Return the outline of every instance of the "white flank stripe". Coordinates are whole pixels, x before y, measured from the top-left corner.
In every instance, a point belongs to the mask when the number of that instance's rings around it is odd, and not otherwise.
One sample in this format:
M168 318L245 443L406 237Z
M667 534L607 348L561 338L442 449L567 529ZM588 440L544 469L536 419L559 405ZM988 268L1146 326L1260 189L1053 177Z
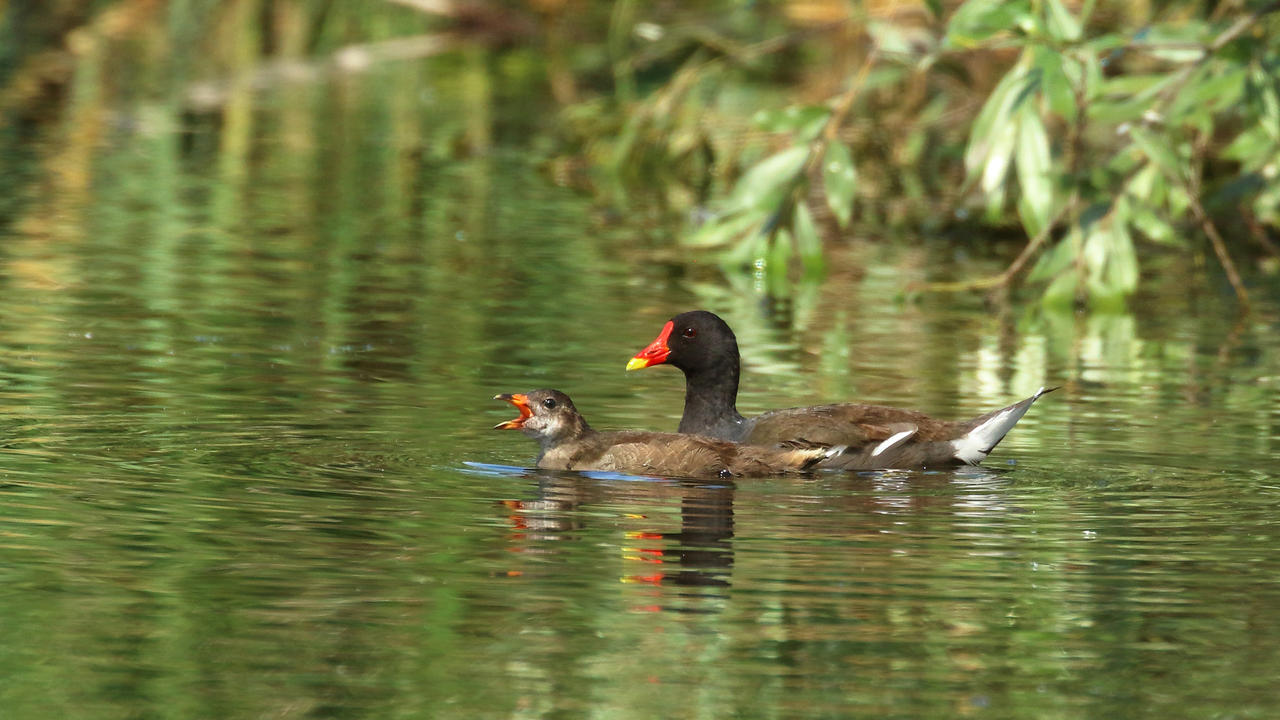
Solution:
M878 456L885 451L899 444L912 436L917 432L917 428L912 428L897 433L883 441L872 451L871 456L874 457Z

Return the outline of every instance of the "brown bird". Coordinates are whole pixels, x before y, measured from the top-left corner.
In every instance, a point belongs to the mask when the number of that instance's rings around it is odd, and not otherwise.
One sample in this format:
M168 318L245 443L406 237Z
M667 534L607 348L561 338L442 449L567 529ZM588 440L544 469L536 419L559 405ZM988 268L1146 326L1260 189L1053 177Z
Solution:
M638 431L596 431L589 426L568 396L558 390L542 389L520 394L500 394L493 398L513 404L519 411L519 417L496 425L494 429L518 429L539 442L541 450L536 466L543 469L609 471L629 474L688 477L766 476L802 472L816 467L823 460L839 454L843 448L769 448L744 445L695 435Z
M692 311L675 316L666 324L657 338L628 362L627 371L668 363L680 369L686 377L685 405L678 431L758 446L814 449L842 447L839 452L820 462L820 467L851 469L913 468L981 463L1040 396L1057 388L1041 389L1028 399L972 419L952 422L934 419L918 411L871 405L837 404L777 410L747 419L735 408L741 364L735 334L720 317L708 311Z

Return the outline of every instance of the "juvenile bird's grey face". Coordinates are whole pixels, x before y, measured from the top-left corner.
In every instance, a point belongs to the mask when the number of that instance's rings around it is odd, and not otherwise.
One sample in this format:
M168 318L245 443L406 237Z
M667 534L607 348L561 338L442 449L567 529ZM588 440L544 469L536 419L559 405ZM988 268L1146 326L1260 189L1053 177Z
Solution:
M544 389L521 394L503 394L494 397L510 403L520 411L520 417L497 425L496 429L519 429L527 435L544 443L558 441L575 435L581 428L580 418L571 400L564 394L556 390Z

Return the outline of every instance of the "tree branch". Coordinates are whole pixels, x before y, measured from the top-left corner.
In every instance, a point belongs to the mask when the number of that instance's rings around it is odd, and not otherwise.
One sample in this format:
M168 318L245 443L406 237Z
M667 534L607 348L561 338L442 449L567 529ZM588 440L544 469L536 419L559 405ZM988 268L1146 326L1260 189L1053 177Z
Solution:
M1225 242L1214 224L1204 211L1197 192L1187 192L1193 214L1206 236L1210 239L1211 245L1231 284L1242 307L1242 312L1247 315L1251 309L1248 292L1227 250Z

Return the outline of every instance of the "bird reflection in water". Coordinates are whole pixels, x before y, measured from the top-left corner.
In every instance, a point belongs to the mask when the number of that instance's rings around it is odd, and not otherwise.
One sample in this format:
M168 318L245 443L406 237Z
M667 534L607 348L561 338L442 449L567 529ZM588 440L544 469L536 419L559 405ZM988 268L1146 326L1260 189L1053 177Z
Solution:
M649 479L621 476L605 479L578 473L538 472L537 498L501 501L513 529L509 551L549 556L564 551L558 544L584 541L591 522L603 516L588 509L606 507L645 508L680 500L680 529L674 532L661 529L666 520L628 511L622 524L641 523L641 529L623 530L623 540L617 544L629 569L620 579L624 583L665 588L654 596L656 602L668 596L665 587L729 588L733 557L733 510L734 488L732 482ZM678 592L675 597L727 598L727 592ZM644 610L689 609L665 607L660 604L639 608Z

